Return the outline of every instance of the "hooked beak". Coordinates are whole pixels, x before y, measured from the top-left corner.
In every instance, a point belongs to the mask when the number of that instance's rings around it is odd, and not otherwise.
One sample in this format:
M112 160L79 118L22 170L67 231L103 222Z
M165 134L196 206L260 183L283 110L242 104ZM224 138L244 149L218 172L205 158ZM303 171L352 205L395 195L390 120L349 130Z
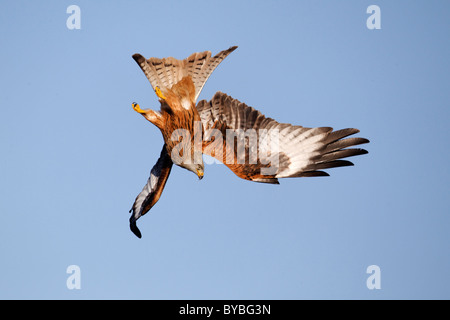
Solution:
M204 171L202 170L197 170L197 174L199 178L200 181L202 179L204 175Z

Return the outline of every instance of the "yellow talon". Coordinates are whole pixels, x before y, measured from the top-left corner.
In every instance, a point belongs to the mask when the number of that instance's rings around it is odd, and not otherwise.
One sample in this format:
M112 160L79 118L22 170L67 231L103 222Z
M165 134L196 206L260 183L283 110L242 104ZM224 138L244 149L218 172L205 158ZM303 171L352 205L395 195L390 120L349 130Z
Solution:
M166 99L164 95L162 93L159 87L156 87L155 90L156 95L161 99L164 100Z
M135 111L139 113L145 113L145 111L140 108L139 104L138 104L134 102L133 102L132 106Z

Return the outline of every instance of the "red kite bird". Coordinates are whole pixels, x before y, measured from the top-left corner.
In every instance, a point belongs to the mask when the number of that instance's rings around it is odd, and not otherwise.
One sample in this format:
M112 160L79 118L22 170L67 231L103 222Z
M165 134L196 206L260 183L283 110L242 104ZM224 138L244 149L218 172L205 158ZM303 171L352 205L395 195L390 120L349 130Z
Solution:
M161 106L160 111L142 110L137 103L133 103L133 109L142 115L161 130L165 142L159 159L152 169L147 183L136 199L131 209L130 228L137 237L142 237L135 221L151 209L160 197L174 163L194 173L201 179L204 171L202 154L210 155L223 163L240 178L257 182L278 184L278 178L324 176L329 175L321 170L336 167L354 165L349 161L340 159L368 153L363 149L349 147L370 142L363 138L345 138L360 131L352 128L335 131L329 127L309 128L278 122L263 115L258 111L221 92L217 92L210 101L203 100L196 104L197 99L206 81L214 70L236 47L232 47L212 57L210 51L195 53L183 60L172 58L155 58L145 59L141 54L134 54L133 57L145 74L159 98Z

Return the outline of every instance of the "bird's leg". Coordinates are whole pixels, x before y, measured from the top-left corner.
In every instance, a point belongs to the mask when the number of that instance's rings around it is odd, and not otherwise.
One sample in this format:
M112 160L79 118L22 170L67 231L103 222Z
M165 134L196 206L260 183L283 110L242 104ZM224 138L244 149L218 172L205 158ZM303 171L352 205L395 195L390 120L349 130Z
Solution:
M159 87L156 87L155 90L156 95L161 99L164 100L166 100L166 98L162 93Z
M143 115L147 120L151 122L159 128L162 129L164 126L162 117L160 113L156 111L150 109L142 110L139 105L135 102L133 102L132 105L133 109L137 112Z
M135 102L133 102L132 105L133 109L137 112L142 114L146 113L146 111L141 109L139 105L140 104L138 104Z

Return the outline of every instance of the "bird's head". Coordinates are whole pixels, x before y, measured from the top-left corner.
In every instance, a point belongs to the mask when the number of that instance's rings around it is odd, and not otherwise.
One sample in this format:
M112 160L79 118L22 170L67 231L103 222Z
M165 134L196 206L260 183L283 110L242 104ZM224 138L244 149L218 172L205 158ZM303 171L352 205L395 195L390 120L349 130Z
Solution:
M204 174L204 165L202 160L202 163L198 164L181 164L180 166L192 172L197 175L200 180L203 178Z

